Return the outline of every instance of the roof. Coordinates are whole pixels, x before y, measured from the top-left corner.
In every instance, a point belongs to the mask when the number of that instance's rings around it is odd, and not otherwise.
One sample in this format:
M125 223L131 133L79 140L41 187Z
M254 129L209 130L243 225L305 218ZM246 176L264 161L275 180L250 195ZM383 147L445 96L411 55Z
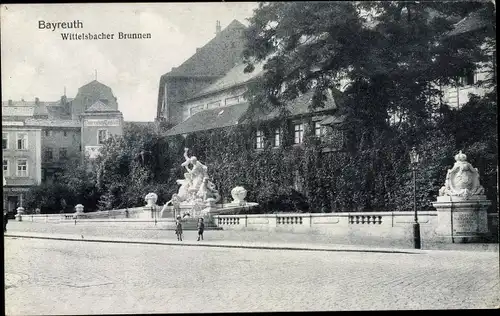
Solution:
M196 53L178 67L174 68L166 75L169 76L221 76L227 71L227 67L221 67L221 63L223 64L230 61L224 59L232 59L227 52L229 48L226 41L237 40L238 32L234 31L245 29L245 26L237 20L233 20L226 28L219 33L210 41L205 45L197 50ZM230 47L240 51L238 55L241 54L243 48L235 47ZM234 66L234 60L233 62L230 66Z
M110 91L111 89L110 87L96 80L94 80L80 87L78 90L107 90L106 92Z
M28 126L52 127L61 127L80 128L81 126L81 122L76 120L62 120L42 119L38 119L30 118L25 120L25 125Z
M170 136L195 132L205 130L227 127L252 121L259 120L263 121L267 120L271 120L279 117L280 113L280 109L275 109L267 113L263 111L253 114L251 119L246 117L249 107L249 103L245 102L227 107L221 107L208 110L204 110L197 113L167 131L166 136ZM311 111L309 107L312 101L312 96L313 92L311 91L296 98L288 102L286 107L289 117L294 117L306 114L315 113L320 113L337 109L337 105L332 95L328 97L324 107ZM330 122L324 124L333 124L342 118L336 118Z
M489 25L487 16L489 12L487 11L488 7L483 9L479 10L473 12L458 22L454 25L454 29L452 31L448 32L447 36L452 36L478 30L488 26Z
M98 100L89 107L85 112L115 112L118 110L113 109L111 106L107 105L102 102Z
M242 117L248 109L249 105L248 103L241 103L230 106L211 109L202 111L195 114L167 131L165 135L170 136L195 132L204 130L208 130L233 126L239 124Z
M293 100L288 101L286 107L287 113L289 117L298 116L306 114L315 113L334 110L338 108L333 96L328 94L324 107L315 109L313 112L310 108L312 101L313 90L308 92L299 96ZM275 108L265 114L265 110L261 110L252 115L252 120L269 120L277 118L280 116L280 108Z
M34 115L34 111L35 107L33 106L2 106L2 118L6 116L28 116L30 117Z
M124 128L135 126L144 127L156 127L156 122L152 121L124 121Z
M245 83L263 73L263 67L265 62L260 62L262 63L254 64L255 68L253 72L249 73L245 73L244 70L247 64L239 64L234 67L223 77L219 79L215 82L194 95L195 96L188 98L191 99L196 98L204 95L223 90L236 86L241 85Z

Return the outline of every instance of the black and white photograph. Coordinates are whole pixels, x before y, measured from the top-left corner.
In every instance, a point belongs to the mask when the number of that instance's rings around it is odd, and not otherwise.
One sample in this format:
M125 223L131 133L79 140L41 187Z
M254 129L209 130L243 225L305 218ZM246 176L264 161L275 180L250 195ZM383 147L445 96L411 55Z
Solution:
M77 315L343 311L500 310L496 24L496 2L484 0L458 1L309 1L269 2L22 3L0 4L3 187L4 315Z

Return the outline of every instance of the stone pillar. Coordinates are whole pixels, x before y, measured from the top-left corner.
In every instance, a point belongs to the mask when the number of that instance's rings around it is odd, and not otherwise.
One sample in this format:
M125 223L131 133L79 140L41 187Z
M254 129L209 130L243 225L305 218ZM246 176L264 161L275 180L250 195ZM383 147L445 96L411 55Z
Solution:
M484 188L479 184L479 171L466 161L467 156L460 151L455 157L456 162L452 168L448 170L446 178L445 184L439 191L439 195L437 199L433 204L437 211L438 217L436 232L439 238L445 241L461 243L484 241L488 233L488 225L487 210L491 203L484 194Z
M20 207L17 208L17 215L16 213L15 217L17 221L22 221L22 216L24 213L24 208L20 206Z
M488 233L488 229L487 208L491 205L491 201L487 200L485 196L476 196L467 200L459 197L438 197L438 201L433 203L438 215L438 225L436 229L436 233L443 241L460 243L477 242L482 242Z

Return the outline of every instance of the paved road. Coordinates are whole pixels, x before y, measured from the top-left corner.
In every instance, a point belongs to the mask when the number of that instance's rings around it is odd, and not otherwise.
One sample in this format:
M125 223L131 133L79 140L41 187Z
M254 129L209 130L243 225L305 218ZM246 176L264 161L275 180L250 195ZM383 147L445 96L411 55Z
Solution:
M347 239L340 236L330 236L322 234L304 233L293 233L264 231L214 230L205 232L205 240L210 241L259 242L272 244L281 243L319 244L328 245L336 244L341 245L351 245L366 246L376 248L394 248L405 249L413 248L412 241L404 240L397 240L386 238L355 238L351 236ZM55 234L66 234L102 237L135 238L157 240L176 241L175 231L163 229L160 225L155 228L153 224L147 223L133 227L128 226L124 223L90 223L78 222L76 226L72 222L54 223L20 222L8 221L8 233L23 232L29 232ZM422 240L422 249L482 250L490 250L498 253L499 249L498 244L444 244L430 243L426 240ZM196 231L184 231L185 241L195 241L197 237Z
M448 309L455 308L493 308L500 305L498 254L492 252L432 251L422 254L398 254L263 250L100 243L14 238L5 237L6 315L142 313L297 311L342 310Z

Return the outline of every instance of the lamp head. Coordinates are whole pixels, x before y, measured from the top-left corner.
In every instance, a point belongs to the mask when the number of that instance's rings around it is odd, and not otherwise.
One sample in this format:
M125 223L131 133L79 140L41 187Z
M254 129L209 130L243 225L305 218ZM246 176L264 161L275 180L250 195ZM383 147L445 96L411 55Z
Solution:
M416 151L415 147L414 146L410 152L410 162L413 164L417 164L419 161L419 156L417 152Z

